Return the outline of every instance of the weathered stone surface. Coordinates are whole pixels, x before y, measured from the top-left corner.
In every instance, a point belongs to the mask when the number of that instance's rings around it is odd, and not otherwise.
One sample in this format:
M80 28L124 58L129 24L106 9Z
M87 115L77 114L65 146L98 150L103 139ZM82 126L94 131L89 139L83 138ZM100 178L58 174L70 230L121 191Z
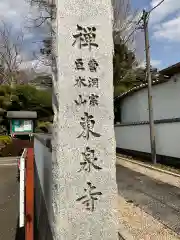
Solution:
M56 116L53 150L53 195L54 223L53 227L54 233L54 239L71 240L79 239L88 240L113 240L118 239L118 227L116 211L117 192L115 168L115 142L113 120L114 122L113 105L113 67L112 63L113 55L112 24L112 15L111 0L59 0L57 5L58 17L58 33L57 37L58 45L58 79L55 89L55 94L57 99L58 105ZM80 50L76 37L81 33L82 47ZM93 44L89 47L89 38ZM89 61L96 60L91 62L91 67L89 67ZM95 72L92 65L97 68ZM78 80L86 79L80 83ZM90 78L94 78L93 82Z

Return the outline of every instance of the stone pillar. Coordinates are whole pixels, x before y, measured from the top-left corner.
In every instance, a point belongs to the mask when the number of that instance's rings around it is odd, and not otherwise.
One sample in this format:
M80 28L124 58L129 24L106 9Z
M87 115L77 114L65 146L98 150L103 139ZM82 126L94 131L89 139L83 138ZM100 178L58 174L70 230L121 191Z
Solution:
M54 235L54 239L60 240L113 240L118 239L118 224L116 212L117 191L116 180L116 171L115 164L116 160L115 149L114 123L113 102L113 50L112 27L113 22L111 0L57 0L57 32L58 54L57 59L58 77L56 85L54 89L58 105L56 116L54 139L55 142L53 152L53 192L52 196L54 217L53 227Z

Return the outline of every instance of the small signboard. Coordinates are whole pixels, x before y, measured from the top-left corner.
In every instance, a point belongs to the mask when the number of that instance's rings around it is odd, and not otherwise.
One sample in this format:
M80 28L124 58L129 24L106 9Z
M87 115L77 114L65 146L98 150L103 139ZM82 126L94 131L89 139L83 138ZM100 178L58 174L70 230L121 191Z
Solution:
M12 119L11 122L11 133L14 134L29 134L33 132L33 121L31 120L16 119Z

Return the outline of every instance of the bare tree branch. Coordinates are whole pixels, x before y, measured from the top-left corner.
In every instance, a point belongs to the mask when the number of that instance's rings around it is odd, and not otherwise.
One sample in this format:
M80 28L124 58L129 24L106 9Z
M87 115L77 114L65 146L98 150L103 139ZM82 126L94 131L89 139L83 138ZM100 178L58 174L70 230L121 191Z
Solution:
M52 63L54 58L53 54L52 43L54 36L55 38L56 33L54 28L53 23L56 18L56 9L55 0L27 0L30 4L31 6L35 6L39 9L39 13L37 17L33 19L31 19L31 22L33 22L33 27L37 28L41 27L45 27L49 29L48 30L49 33L44 41L42 41L44 45L43 48L41 47L39 53L34 53L34 57L42 64L46 66L50 66L53 67L53 63ZM50 43L48 48L46 42L48 41ZM43 54L43 58L42 56Z
M39 27L43 25L43 24L47 24L51 29L49 30L52 31L52 27L50 23L56 18L56 6L54 2L54 0L26 0L31 4L29 5L38 7L39 11L39 16L36 18L30 20L33 22L33 26L35 27Z
M112 0L113 7L114 11L114 20L113 29L115 34L114 35L114 39L115 43L119 41L121 39L122 42L132 30L136 23L135 19L136 21L137 11L133 12L131 8L130 0ZM133 41L133 35L132 38L127 41Z
M0 63L2 66L1 70L0 68L0 73L1 83L13 84L13 83L17 82L16 75L19 69L20 64L22 63L21 54L21 49L23 42L23 33L20 34L16 36L15 37L13 31L12 33L12 28L2 21L0 27Z
M131 0L112 0L113 7L114 11L114 18L113 31L114 41L115 45L125 45L129 51L133 53L135 57L135 61L132 64L132 68L126 70L125 75L124 72L122 78L118 79L116 79L117 83L117 84L121 84L125 82L128 83L128 79L132 79L132 84L138 84L138 81L134 79L136 77L134 76L135 68L144 56L144 50L143 53L141 49L143 43L139 44L139 41L136 40L141 36L142 32L137 30L139 30L139 29L142 17L140 12L136 10L132 10L131 5Z

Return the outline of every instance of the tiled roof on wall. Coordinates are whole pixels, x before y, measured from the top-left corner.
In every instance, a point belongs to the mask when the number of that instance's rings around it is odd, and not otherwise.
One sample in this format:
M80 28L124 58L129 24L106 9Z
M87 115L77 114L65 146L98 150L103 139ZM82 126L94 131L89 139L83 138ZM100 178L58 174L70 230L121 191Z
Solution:
M163 83L168 81L172 79L171 77L176 74L179 73L180 73L180 62L167 68L160 71L159 71L161 78L162 79L159 79L152 81L152 85L155 85ZM148 83L142 83L141 85L137 86L134 87L120 95L114 98L114 102L115 101L119 99L121 99L134 93L135 92L136 92L144 88L148 87ZM164 77L161 76L164 75Z

